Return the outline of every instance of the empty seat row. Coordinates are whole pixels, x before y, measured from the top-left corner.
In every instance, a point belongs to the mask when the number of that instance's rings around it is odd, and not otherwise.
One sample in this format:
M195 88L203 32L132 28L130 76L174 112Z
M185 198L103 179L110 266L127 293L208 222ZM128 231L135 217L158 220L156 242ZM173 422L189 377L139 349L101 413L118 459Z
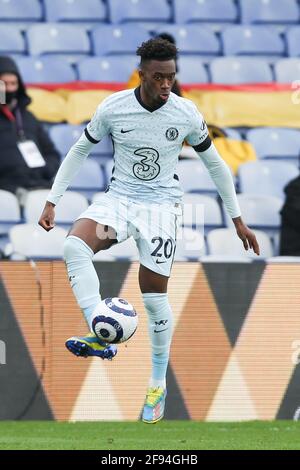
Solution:
M272 68L265 60L245 57L223 57L212 60L208 67L204 64L202 59L196 56L184 56L179 58L179 70L177 77L182 84L190 85L203 83L228 84L259 83L270 83L274 81L281 83L292 83L300 77L300 59L284 59L277 61ZM16 60L26 84L57 83L64 83L79 80L91 82L103 82L126 83L138 64L136 56L98 57L93 57L81 60L76 66L69 65L62 57L46 57L42 56L37 58L29 57L21 57Z
M78 80L94 82L117 82L122 83L127 82L133 71L137 66L138 62L137 57L133 56L107 57L100 58L92 57L83 59L77 63L76 68L61 57L51 56L29 57L22 56L15 58L22 76L27 84L56 83L64 83Z
M52 23L38 24L31 26L23 33L12 25L0 23L0 51L8 53L33 55L56 54L72 55L77 59L85 55L90 55L135 54L136 48L144 41L151 37L150 33L143 26L121 25L116 26L108 25L101 25L92 29L90 35L83 26L71 24ZM198 25L169 25L156 28L155 33L170 32L175 38L180 54L196 54L206 57L207 59L222 55L258 55L272 59L285 56L295 57L300 55L300 26L291 27L283 34L274 29L258 25L237 25L225 28L219 35L208 28L204 28Z
M260 260L274 256L274 250L270 239L266 233L262 231L256 230L254 232L260 246L261 254L260 258L251 250L245 251L241 240L238 239L235 230L224 228L212 230L208 235L206 241L201 233L189 228L181 228L178 232L174 261L194 261L199 260L208 254L223 260L234 259L238 258L241 261L249 259L260 259ZM67 235L67 231L60 227L55 227L51 232L46 232L39 226L32 224L22 224L14 226L10 230L9 244L6 249L12 260L29 259L50 259L63 257L63 251L64 241ZM108 250L101 251L94 256L94 261L111 261L120 260L137 261L139 257L135 241L132 237L125 241L115 245Z
M185 194L183 201L184 206L183 229L179 233L177 254L175 259L179 260L190 259L195 259L207 253L202 234L206 234L208 246L208 253L217 255L226 254L228 250L223 248L224 242L228 249L233 242L228 254L233 255L244 255L241 243L236 237L235 231L231 229L232 222L225 210L221 210L216 200L210 197L197 194ZM24 228L15 226L24 220L29 223L36 224L49 190L38 190L29 192L24 208L24 216L21 220L20 211L16 198L13 194L1 191L0 225L2 239L13 226L12 233L21 239L13 247L13 252L18 254L22 253L26 256L45 257L61 257L61 251L56 252L54 246L58 239L60 243L66 234L61 230L56 230L59 238L56 238L52 231L47 243L45 232L31 228L26 224ZM239 194L238 198L244 219L251 228L266 230L265 234L257 234L260 244L263 248L261 256L268 257L273 255L273 249L268 236L278 232L280 221L279 215L282 204L282 200L273 196L261 196L253 194ZM67 191L56 209L56 223L63 226L69 227L79 214L87 208L88 203L85 197L75 192ZM216 234L215 228L221 228L224 224L224 220L226 225L233 233L219 231L220 241L225 236L220 249L212 248ZM119 244L109 255L113 259L131 257L125 249L125 255L122 248ZM44 250L48 242L52 243L50 249L42 252L38 249ZM93 195L93 202L97 201L101 193ZM99 259L107 259L106 255L100 254ZM254 256L251 251L247 255Z
M48 0L28 0L22 1L22 8L20 8L19 0L0 0L0 20L7 20L14 21L18 20L27 21L39 21L43 20L50 21L81 22L106 22L110 21L116 23L130 21L170 21L172 18L172 12L168 0L153 0L150 2L143 0Z
M198 194L185 194L183 198L183 212L182 225L185 227L190 227L206 234L213 229L225 226L232 228L232 222L225 209L224 204L221 208L215 198ZM282 200L273 196L261 196L253 194L238 194L238 199L244 219L250 227L272 231L278 231L280 224L280 210L282 206ZM44 206L48 194L48 190L32 190L28 194L24 207L22 219L16 197L11 193L4 191L0 191L1 200L0 219L1 235L6 235L11 227L23 221L30 223L37 223ZM57 207L55 220L58 225L70 226L82 212L86 210L88 206L88 201L81 193L67 190ZM92 202L97 202L103 193L99 192L93 195Z
M288 182L295 178L299 175L299 170L296 165L281 161L263 160L241 164L239 168L237 180L237 186L240 192L259 195L264 195L275 196L281 199L284 199L284 188ZM217 193L216 188L210 177L208 172L201 161L193 160L188 160L184 161L180 161L177 167L177 173L181 184L185 192L199 192L212 195Z
M275 82L288 84L294 82L300 74L300 59L283 59L276 62L273 67L265 60L259 58L239 57L223 57L212 60L207 68L208 72L206 76L213 84L232 85L255 83L270 83ZM192 84L202 82L197 80L201 78L203 84L205 82L205 67L199 63L199 66L195 65L194 69L189 68L179 73L182 83ZM198 74L198 67L200 72Z
M277 128L268 127L264 128L254 128L249 130L246 135L247 141L251 143L254 147L258 158L263 159L272 159L289 161L299 167L300 159L300 130L294 129Z
M0 0L0 20L40 21L44 19L48 21L87 21L91 22L95 21L102 22L109 21L117 23L140 21L145 22L173 21L180 23L198 22L203 23L234 23L240 21L247 23L280 24L293 24L299 22L300 10L297 0L200 0L189 0L189 8L185 0L136 0L41 0L23 0L21 9L18 0Z
M296 0L239 0L236 2L233 0L190 0L188 9L185 0L174 0L175 21L179 23L194 22L226 22L233 23L237 22L259 24L295 24L299 23L300 17L299 5Z

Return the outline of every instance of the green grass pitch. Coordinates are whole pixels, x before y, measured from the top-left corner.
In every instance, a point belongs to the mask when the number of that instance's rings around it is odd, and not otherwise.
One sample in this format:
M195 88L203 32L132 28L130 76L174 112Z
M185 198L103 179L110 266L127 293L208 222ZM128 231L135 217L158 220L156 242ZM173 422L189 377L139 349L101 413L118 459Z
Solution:
M0 449L37 450L71 450L80 449L103 450L211 450L239 450L257 449L284 450L300 449L300 422L287 421L228 423L215 423L184 421L162 421L154 425L148 425L141 422L84 422L71 423L49 422L14 422L0 422Z

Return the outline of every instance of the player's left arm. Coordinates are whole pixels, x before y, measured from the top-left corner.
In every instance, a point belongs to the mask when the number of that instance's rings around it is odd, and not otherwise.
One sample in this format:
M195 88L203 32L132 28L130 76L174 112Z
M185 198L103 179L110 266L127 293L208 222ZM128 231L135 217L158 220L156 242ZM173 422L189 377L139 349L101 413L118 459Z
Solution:
M241 213L237 198L232 176L228 166L219 154L209 136L208 135L202 143L194 147L194 148L208 170L214 182L226 208L234 223L238 237L242 240L245 250L252 249L258 256L260 253L259 246L254 233L251 231L243 221L241 217Z

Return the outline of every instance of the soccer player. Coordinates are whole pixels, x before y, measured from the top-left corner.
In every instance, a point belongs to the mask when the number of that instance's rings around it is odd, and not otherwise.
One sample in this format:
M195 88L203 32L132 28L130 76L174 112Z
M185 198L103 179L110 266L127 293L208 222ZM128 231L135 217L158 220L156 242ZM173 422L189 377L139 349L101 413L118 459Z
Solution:
M111 135L114 145L115 166L109 187L100 200L93 204L76 220L65 241L64 256L72 289L92 332L91 318L101 299L99 292L99 280L92 262L93 255L133 235L136 240L140 259L139 282L149 322L149 332L152 349L152 372L144 406L142 418L145 423L154 423L163 418L166 394L166 376L172 332L172 311L168 300L167 287L176 245L176 230L181 214L181 200L182 192L175 170L182 144L185 140L192 145L206 166L235 225L238 237L242 240L245 249L252 249L259 255L259 247L254 235L242 220L230 171L219 155L210 139L204 119L192 102L170 92L175 79L175 62L177 51L176 46L159 37L145 42L136 50L140 59L140 87L115 93L104 100L98 107L95 114L82 135L68 153L58 172L39 221L40 225L48 231L54 227L55 207L92 148L106 135ZM116 347L102 342L92 333L85 337L73 337L65 344L75 355L94 355L110 359L116 354Z

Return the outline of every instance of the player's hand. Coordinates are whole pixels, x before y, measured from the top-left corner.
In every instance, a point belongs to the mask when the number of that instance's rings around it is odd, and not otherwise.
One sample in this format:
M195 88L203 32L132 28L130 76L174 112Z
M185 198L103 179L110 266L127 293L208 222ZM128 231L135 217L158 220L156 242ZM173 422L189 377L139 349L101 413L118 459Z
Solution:
M42 213L38 222L39 225L48 232L54 228L55 208L54 210L55 206L51 202L47 201L44 208Z
M233 219L237 233L238 237L242 240L245 250L253 249L254 253L258 255L260 254L260 249L255 235L244 223L240 217Z

